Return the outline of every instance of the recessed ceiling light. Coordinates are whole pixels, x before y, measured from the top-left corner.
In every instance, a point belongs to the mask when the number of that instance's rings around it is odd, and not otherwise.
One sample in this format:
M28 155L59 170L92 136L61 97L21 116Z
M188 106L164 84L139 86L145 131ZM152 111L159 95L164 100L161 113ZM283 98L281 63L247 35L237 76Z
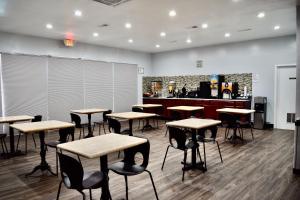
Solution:
M279 30L281 27L279 25L275 25L277 26L274 26L274 30Z
M203 28L201 29L207 29L208 28L208 24L204 23L203 23L201 27Z
M187 44L192 43L192 41L189 37L186 41L186 43L189 43Z
M259 12L261 13L258 13L257 17L260 18L264 18L265 17L265 13L263 12Z
M130 43L133 43L133 39L128 39L129 44Z
M125 27L128 29L132 28L132 27L131 23L125 23Z
M78 10L75 10L74 13L75 16L80 17L82 16L82 11Z
M171 17L175 17L177 14L175 10L171 10L170 12L169 10L169 16Z
M53 27L53 25L49 23L47 24L46 25L47 30L48 29L52 29Z
M96 32L94 32L93 35L94 37L98 37L100 35Z
M160 48L160 45L158 44L156 44L156 48Z
M224 37L225 36L227 38L231 37L231 34L229 33L225 33Z
M160 35L161 37L165 37L166 35L166 33L165 32L161 32Z

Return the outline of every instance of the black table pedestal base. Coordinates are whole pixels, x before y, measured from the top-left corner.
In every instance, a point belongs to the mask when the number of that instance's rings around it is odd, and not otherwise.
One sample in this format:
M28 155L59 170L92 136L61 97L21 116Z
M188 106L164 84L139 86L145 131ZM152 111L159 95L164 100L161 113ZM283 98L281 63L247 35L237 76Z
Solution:
M204 163L203 162L199 162L194 164L190 163L186 163L186 166L181 169L185 171L186 171L194 169L200 170L204 172L208 171L207 170L204 166Z
M36 171L41 170L43 173L43 171L47 171L51 173L51 174L55 176L58 174L55 174L55 173L51 171L51 167L47 164L49 163L44 163L43 165L41 162L41 164L37 166L29 173L25 175L26 177L30 176L36 172Z

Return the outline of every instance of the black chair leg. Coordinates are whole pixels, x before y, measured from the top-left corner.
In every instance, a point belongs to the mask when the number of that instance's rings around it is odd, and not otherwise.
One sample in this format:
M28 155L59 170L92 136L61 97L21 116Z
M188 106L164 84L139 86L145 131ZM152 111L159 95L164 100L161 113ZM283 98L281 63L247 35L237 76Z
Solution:
M197 152L200 159L201 164L202 162L202 160L201 155L199 149L200 148L197 148Z
M101 124L99 124L99 135L101 135Z
M92 193L91 189L89 189L90 199L91 200L92 200Z
M166 138L169 128L168 130L168 126L166 129L165 136Z
M35 139L34 134L32 134L32 138L34 143L35 149L37 147Z
M83 191L77 191L80 192L82 194L83 198L83 200L87 199L86 198L85 195Z
M223 161L220 149L218 141L216 141L216 142L218 149L221 161L223 164Z
M58 177L58 161L57 148L56 149L56 174Z
M251 125L250 131L251 129L252 140L254 141L253 129Z
M3 137L3 142L6 152L7 154L8 152L8 151L5 140Z
M128 183L127 176L124 176L125 180L126 194L126 200L128 200Z
M27 134L25 132L25 154L27 154Z
M1 144L3 153L6 153L4 147L3 143L3 139L1 137Z
M16 151L18 151L19 141L20 141L21 133L19 133L17 144L16 149Z
M155 194L157 200L159 200L158 196L154 182L151 172L147 170L144 170L149 174L152 184Z
M164 158L163 163L161 169L162 171L163 169L167 155L170 145L168 145Z
M80 141L81 138L81 133L82 135L81 131L82 132L80 127L79 139Z
M102 123L104 132L106 135L106 132L104 123L103 121L103 125Z
M56 200L60 200L59 199L61 188L61 186L63 182L62 179L59 184L59 186Z
M206 155L205 146L205 142L203 142L203 146L204 156L204 161L205 169L207 169L206 162Z
M184 180L185 171L186 163L187 156L187 152L185 149L184 154L184 158L183 163L184 165L182 171L183 169L182 179L182 183Z

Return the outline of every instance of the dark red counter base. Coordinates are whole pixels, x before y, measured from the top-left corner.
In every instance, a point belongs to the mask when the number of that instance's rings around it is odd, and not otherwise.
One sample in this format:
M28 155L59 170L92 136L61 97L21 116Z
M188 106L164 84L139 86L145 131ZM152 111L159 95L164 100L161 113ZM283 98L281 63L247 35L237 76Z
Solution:
M179 106L203 106L204 110L202 114L198 114L205 118L218 119L218 113L215 111L218 109L227 107L234 108L250 109L251 107L251 101L249 100L233 100L211 99L200 99L168 98L144 98L143 101L144 104L162 104L163 106L159 113L160 114L165 118L169 119L170 117L170 111L166 109L168 108L166 107Z

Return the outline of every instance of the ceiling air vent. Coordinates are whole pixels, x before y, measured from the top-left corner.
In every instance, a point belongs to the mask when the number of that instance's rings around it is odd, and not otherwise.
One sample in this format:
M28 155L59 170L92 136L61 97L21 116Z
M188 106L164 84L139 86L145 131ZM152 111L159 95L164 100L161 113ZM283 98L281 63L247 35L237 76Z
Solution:
M112 7L117 6L119 5L127 2L131 0L94 0L94 1L104 4L108 6L114 6Z

